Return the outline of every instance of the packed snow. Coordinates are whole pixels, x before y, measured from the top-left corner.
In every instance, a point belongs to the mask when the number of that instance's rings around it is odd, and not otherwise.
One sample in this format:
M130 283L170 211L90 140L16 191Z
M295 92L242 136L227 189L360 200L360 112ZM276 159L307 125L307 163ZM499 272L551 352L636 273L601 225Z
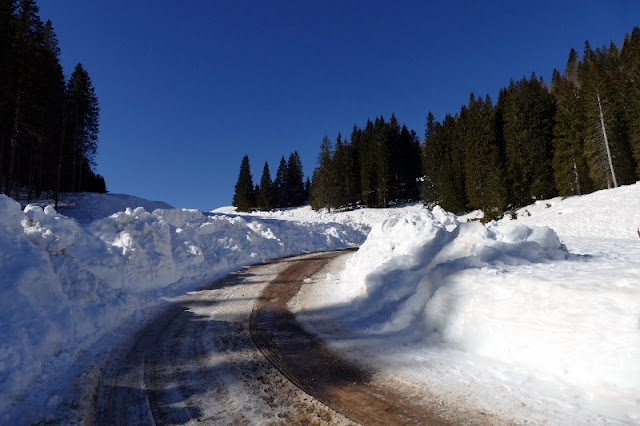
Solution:
M171 208L148 209L166 205L121 195L80 194L66 199L61 203L69 214L80 220L60 214L50 205L43 207L34 203L24 207L6 196L0 195L0 267L3 283L0 294L0 423L18 423L29 406L41 411L43 417L33 421L47 421L46 411L61 403L60 385L71 384L73 371L71 366L102 339L126 323L145 321L163 302L163 298L174 296L198 287L229 272L270 259L313 251L330 250L356 246L363 242L366 234L338 223L286 221L234 216ZM137 203L129 207L118 209L131 202ZM91 220L102 213L108 216Z
M118 341L112 337L125 333L125 324L140 324L158 310L165 298L181 294L233 270L268 259L304 252L361 246L344 264L306 284L291 305L304 325L322 335L332 347L390 377L406 382L420 400L420 389L517 423L571 424L640 424L640 237L640 185L636 184L585 196L539 201L487 226L475 220L477 212L460 218L439 208L429 210L417 203L386 209L361 209L345 212L313 212L309 207L241 215L228 206L208 213L181 209L125 196L82 194L61 203L60 212L45 204L22 207L7 197L0 197L0 267L4 284L0 291L0 421L17 420L27 407L39 407L42 419L68 396L59 394L71 384L82 358Z

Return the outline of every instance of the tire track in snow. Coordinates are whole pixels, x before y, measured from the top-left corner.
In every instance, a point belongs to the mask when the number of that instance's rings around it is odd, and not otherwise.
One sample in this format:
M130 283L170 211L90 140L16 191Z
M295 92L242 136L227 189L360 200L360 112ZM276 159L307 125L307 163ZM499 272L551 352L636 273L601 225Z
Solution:
M89 425L224 424L353 424L348 420L307 395L283 377L257 350L252 341L249 329L250 316L255 302L264 288L295 260L290 258L250 268L224 278L199 291L191 292L175 300L120 348L111 350L93 397L87 404L82 422Z
M395 391L381 386L372 381L370 372L343 359L332 352L319 338L303 329L286 305L298 292L305 278L311 277L342 252L320 253L297 261L283 271L265 288L252 311L250 325L251 336L256 346L271 363L287 378L305 392L355 422L368 425L409 424L449 424L445 420L427 408L413 404L410 399Z

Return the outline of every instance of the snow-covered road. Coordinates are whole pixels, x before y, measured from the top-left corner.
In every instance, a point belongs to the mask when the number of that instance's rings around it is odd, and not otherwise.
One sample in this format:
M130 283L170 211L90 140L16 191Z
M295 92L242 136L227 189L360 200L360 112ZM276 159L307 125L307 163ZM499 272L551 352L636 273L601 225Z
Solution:
M175 299L171 305L121 347L111 352L98 385L84 407L83 423L106 425L151 424L339 424L434 424L500 424L501 420L436 401L417 403L418 399L378 379L375 372L344 360L333 352L319 339L302 328L287 307L289 300L296 295L304 281L308 284L334 267L331 263L345 253L331 252L283 259L235 273L200 290Z
M122 347L112 352L95 394L83 409L86 414L85 423L110 425L151 424L261 424L268 423L305 424L351 424L348 420L310 397L288 381L258 352L252 342L249 329L249 320L254 304L265 287L294 261L287 260L256 266L231 275L202 289L174 299L172 304Z

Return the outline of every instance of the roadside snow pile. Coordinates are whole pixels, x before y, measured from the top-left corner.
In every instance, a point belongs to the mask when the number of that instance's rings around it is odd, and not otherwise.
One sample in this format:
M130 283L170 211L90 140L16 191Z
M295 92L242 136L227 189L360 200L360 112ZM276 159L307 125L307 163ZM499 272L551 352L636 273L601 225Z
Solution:
M561 376L572 383L640 389L640 364L631 361L640 359L640 334L637 329L640 312L640 285L608 288L595 292L593 284L602 288L602 283L584 282L573 285L561 285L533 276L515 278L509 273L539 263L556 262L571 259L575 262L585 262L570 255L554 231L547 227L530 227L519 225L486 227L479 222L455 223L455 218L437 211L433 214L427 212L390 219L373 228L367 240L348 263L341 283L360 297L355 302L359 322L375 333L410 332L426 346L442 345L505 362L516 363L542 372Z
M147 211L153 211L156 209L171 209L175 208L166 202L158 201L150 201L143 198L125 194L99 193L88 193L68 193L62 194L57 210L60 214L73 218L81 224L88 224L95 220L103 218L124 210L128 207L142 207ZM47 205L54 205L53 200L43 200L37 203L44 209Z
M640 422L640 252L636 227L640 185L631 186L565 200L556 199L530 206L531 216L521 211L522 221L506 219L485 226L478 222L466 222L438 208L399 215L374 226L360 250L351 256L341 277L328 279L302 296L298 315L309 327L323 333L322 322L339 321L346 333L332 343L338 349L408 379L471 398L485 409L489 406L496 414L523 420L534 419L555 424L598 421ZM522 224L535 219L537 224L558 225L581 254L570 253L554 230L548 227ZM622 193L632 201L624 209L617 200ZM613 206L619 206L616 215L608 216Z
M0 270L3 276L0 291L0 386L0 414L32 391L50 375L66 369L86 348L130 318L143 318L166 297L196 287L233 270L269 259L311 251L331 250L359 245L366 236L362 233L336 223L301 223L226 216L179 209L160 209L150 212L141 207L127 209L85 225L58 213L50 206L27 205L22 212L20 204L0 194ZM92 212L81 212L87 218Z
M242 212L236 212L235 207L228 206L219 208L213 211L215 213L220 213L245 217L257 217L281 220L292 220L319 223L326 222L335 222L340 223L363 232L368 233L374 225L395 215L410 212L418 212L426 209L422 202L412 202L386 208L372 208L362 207L351 210L333 210L329 212L325 209L315 211L308 205L280 210L268 211Z

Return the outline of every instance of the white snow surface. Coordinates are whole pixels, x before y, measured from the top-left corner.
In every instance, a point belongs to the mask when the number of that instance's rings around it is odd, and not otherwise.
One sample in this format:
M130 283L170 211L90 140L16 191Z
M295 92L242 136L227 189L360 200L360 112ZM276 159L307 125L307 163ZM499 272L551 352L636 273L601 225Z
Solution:
M291 305L304 325L323 336L332 347L388 376L410 383L419 400L421 387L451 403L471 406L519 424L640 424L640 237L640 183L584 196L540 201L517 212L517 219L508 218L485 225L473 220L477 212L459 218L439 208L429 210L417 203L386 209L361 209L345 212L313 212L309 207L241 215L229 206L208 213L174 208L126 196L82 194L60 206L70 207L64 216L45 204L22 207L7 197L0 197L0 318L0 422L11 423L33 406L42 411L34 419L42 421L69 395L59 396L71 384L86 354L107 350L127 324L140 324L160 308L164 298L184 293L228 272L267 259L299 253L362 245L341 267L324 273L323 279L308 280Z
M640 224L640 184L636 184L579 197L540 201L517 212L518 219L507 218L486 225L454 216L437 207L432 212L425 209L400 214L374 225L365 243L347 262L343 271L332 271L314 285L303 286L304 290L291 305L306 326L320 334L338 350L372 365L375 369L428 388L463 403L519 423L570 424L640 424L640 240L637 229Z
M342 224L327 222L282 221L262 218L244 217L173 208L146 209L169 205L121 195L77 194L60 203L72 217L59 214L53 207L30 204L25 207L0 194L0 270L2 281L0 294L0 423L33 422L48 421L47 413L61 403L60 389L71 385L75 371L72 366L86 352L100 353L101 341L118 342L105 338L127 323L141 323L157 310L164 298L182 294L234 270L270 259L307 252L330 250L356 246L364 241L365 233ZM129 202L137 203L123 208Z

